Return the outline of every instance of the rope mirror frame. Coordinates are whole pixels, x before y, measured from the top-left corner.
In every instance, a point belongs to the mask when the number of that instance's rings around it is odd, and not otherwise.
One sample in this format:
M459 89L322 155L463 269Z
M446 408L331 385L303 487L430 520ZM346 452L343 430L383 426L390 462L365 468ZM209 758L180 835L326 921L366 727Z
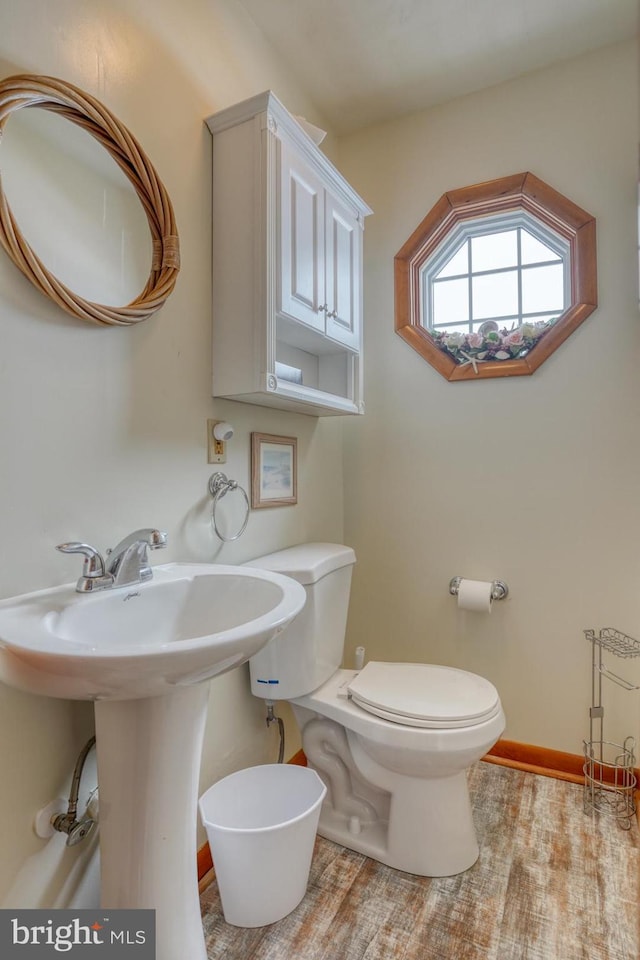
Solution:
M12 76L0 81L0 141L9 117L19 109L39 107L64 117L86 131L106 149L133 186L146 214L152 236L152 258L151 271L146 284L136 299L121 307L102 305L80 297L48 271L22 235L10 208L0 182L0 242L13 262L34 286L66 312L77 318L102 325L130 326L148 318L163 306L173 290L180 267L179 241L173 209L167 192L142 148L126 127L99 101L73 85L56 78L24 74Z

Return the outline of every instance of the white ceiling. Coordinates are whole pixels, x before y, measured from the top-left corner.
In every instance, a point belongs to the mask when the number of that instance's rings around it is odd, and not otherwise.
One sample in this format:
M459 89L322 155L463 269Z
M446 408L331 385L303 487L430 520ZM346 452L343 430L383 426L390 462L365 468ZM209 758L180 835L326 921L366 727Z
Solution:
M431 106L637 34L639 0L238 0L291 68L337 133L345 133L366 125Z

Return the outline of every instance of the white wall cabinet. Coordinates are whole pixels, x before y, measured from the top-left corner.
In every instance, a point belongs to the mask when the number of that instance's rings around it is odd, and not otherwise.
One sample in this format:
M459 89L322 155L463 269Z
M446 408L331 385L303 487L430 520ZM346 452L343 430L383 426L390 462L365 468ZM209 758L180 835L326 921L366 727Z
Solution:
M206 120L213 137L213 395L316 415L362 413L362 244L364 219L371 211L273 94L269 91L217 114Z

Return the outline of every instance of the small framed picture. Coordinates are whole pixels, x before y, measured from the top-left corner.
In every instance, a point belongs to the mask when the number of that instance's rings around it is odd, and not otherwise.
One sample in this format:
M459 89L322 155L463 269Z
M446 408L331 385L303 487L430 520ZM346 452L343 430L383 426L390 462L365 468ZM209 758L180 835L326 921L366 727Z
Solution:
M253 432L251 436L251 504L253 509L297 504L297 438L271 435Z

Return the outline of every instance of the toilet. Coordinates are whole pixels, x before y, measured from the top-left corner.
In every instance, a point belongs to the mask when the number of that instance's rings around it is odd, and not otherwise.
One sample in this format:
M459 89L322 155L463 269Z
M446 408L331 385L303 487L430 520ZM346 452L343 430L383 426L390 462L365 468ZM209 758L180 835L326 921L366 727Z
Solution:
M399 870L428 877L452 876L472 867L479 854L465 771L492 747L505 729L505 719L497 690L488 680L467 671L433 664L368 662L361 670L341 669L352 571L356 556L350 547L327 543L306 543L251 560L248 565L289 575L305 586L307 603L296 619L249 661L252 693L263 700L289 700L301 732L303 749L309 764L328 786L321 813L318 834Z

